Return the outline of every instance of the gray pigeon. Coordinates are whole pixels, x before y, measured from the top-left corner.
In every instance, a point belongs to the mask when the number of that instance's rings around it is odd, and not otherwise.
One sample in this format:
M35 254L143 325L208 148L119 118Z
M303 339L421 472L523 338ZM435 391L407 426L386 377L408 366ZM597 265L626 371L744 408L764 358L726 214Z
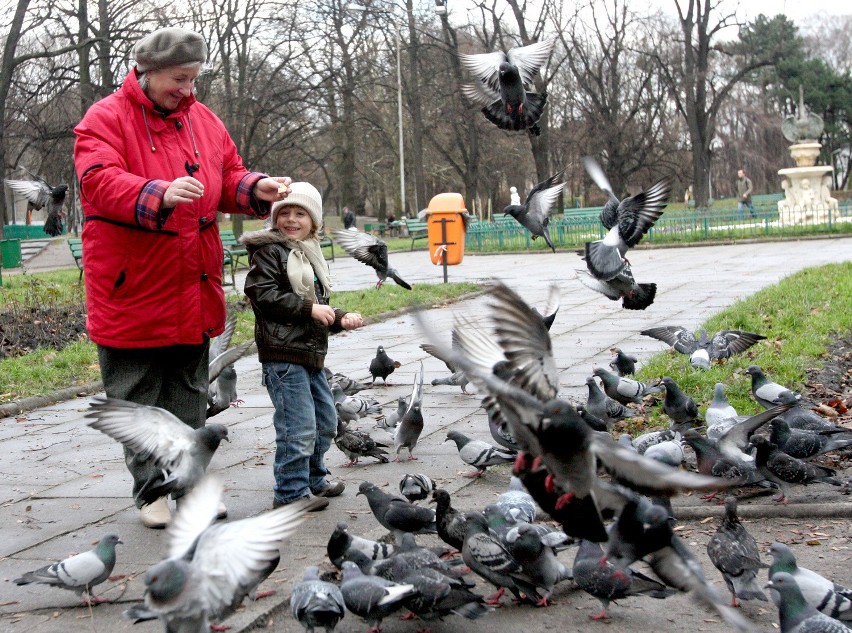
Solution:
M333 385L331 389L339 419L345 422L357 422L363 417L382 415L382 408L379 402L372 398L366 398L358 396L347 396L339 385Z
M494 503L506 518L511 518L511 521L531 523L535 521L537 512L535 503L531 495L527 492L519 478L513 475L510 479L509 485L507 490L499 495Z
M674 431L670 429L659 430L647 432L632 439L631 444L637 453L643 455L651 447L660 443L672 440L674 437Z
M460 371L453 361L441 353L441 349L429 344L421 344L419 347L434 357L444 362L447 368L451 373L450 377L433 379L431 383L433 386L440 385L459 386L464 394L468 394L466 387L469 381L463 371ZM452 350L456 352L460 351L460 340L455 327L452 333Z
M511 204L505 207L503 211L504 215L510 215L522 225L530 231L533 240L541 236L555 254L555 249L549 234L548 225L551 212L563 190L565 183L556 184L561 178L564 172L560 171L547 179L535 185L529 192L523 205L517 205Z
M350 561L345 561L342 566L343 572L340 588L347 609L364 620L378 631L383 619L404 606L404 601L417 592L412 584L398 584L380 577L364 575L358 567Z
M850 629L838 621L816 610L804 597L796 579L788 573L782 572L775 572L766 586L776 592L779 598L779 619L782 633L848 633Z
M387 451L388 445L378 442L365 432L349 429L343 421L338 418L337 433L334 439L336 446L349 458L349 462L341 465L346 468L358 464L361 457L373 457L381 463L388 463Z
M613 358L610 363L610 367L618 376L629 376L635 374L635 365L638 360L636 357L627 354L617 347L613 347L610 351L614 354Z
M462 84L462 93L475 104L482 106L481 111L486 118L501 129L514 131L527 130L532 137L541 134L537 122L541 118L548 94L531 92L526 88L532 85L539 70L546 63L556 39L552 38L521 47L514 47L507 52L499 51L488 53L459 55L460 64L475 77L475 84Z
M399 454L402 449L407 448L409 455L409 460L418 459L412 455L424 427L424 421L422 413L423 379L424 372L421 361L419 372L415 372L414 383L407 410L398 423L394 436L394 449L396 453L395 461L401 461Z
M369 388L370 386L340 373L332 373L328 368L324 368L323 370L330 387L336 384L340 387L344 394L350 396L354 395L361 391Z
M332 633L340 620L345 616L345 606L343 596L340 590L336 585L319 579L319 569L315 566L309 566L305 571L302 581L294 585L291 595L291 613L303 626L307 633L313 633L315 628L323 628L328 633Z
M123 542L114 534L107 534L101 538L93 549L70 557L34 571L27 572L21 577L14 580L15 585L44 584L72 591L80 596L84 604L93 605L107 600L95 597L92 592L93 588L109 578L113 570L116 560L115 545Z
M786 544L775 542L770 547L770 553L773 558L768 574L772 580L777 573L788 573L794 578L805 600L808 604L827 616L841 621L852 622L852 590L842 586L806 568L798 566L794 554ZM774 592L769 592L773 600L778 606L778 597Z
M164 471L164 480L157 479L149 486L139 492L139 496L147 505L170 493L174 499L183 496L203 477L214 453L222 440L228 441L228 428L219 424L209 424L198 429L192 429L171 413L158 407L140 405L132 402L111 398L95 397L90 404L92 411L85 416L91 420L88 425L110 436L144 459L150 459Z
M521 524L512 534L509 550L515 561L520 564L523 575L523 580L530 580L543 596L538 606L546 606L556 584L565 580L569 580L573 577L572 570L557 559L555 548L565 543L568 538L563 532L550 532L543 534L530 524Z
M644 310L652 304L655 298L657 287L655 283L637 283L634 276L630 265L626 264L613 278L605 280L599 279L589 272L581 270L576 270L578 280L587 287L603 295L612 301L622 300L622 308L630 310Z
M589 618L596 620L610 619L607 610L611 601L622 599L631 596L643 595L659 599L663 599L674 593L663 584L630 568L622 569L603 559L604 553L599 545L583 539L576 554L572 572L573 578L578 587L599 600L603 611Z
M375 235L368 233L337 229L332 232L336 240L350 256L374 269L378 278L376 288L380 288L389 276L399 285L409 291L413 288L401 278L398 272L389 265L387 244Z
M782 419L787 423L790 428L815 431L832 431L845 432L852 435L852 430L840 426L833 423L817 414L812 410L803 406L796 405L780 415L778 419Z
M411 502L421 501L431 496L431 494L436 488L434 481L424 474L405 474L399 483L399 489L401 494Z
M237 318L235 313L230 313L226 322L225 329L222 334L211 341L209 351L208 380L208 408L205 417L210 418L241 402L238 398L237 391L237 374L233 365L240 358L248 353L255 346L253 341L231 348L230 343L233 335L236 330Z
M358 495L362 494L366 497L371 510L379 523L394 535L397 543L401 542L402 534L408 532L416 534L436 533L435 512L431 509L415 505L404 499L386 494L375 485L367 481L360 483Z
M611 427L614 423L626 418L631 418L635 416L634 412L623 404L609 397L602 391L593 377L588 377L585 382L588 388L588 396L586 408L592 415L604 421L607 427Z
M720 361L726 359L735 354L741 353L766 337L761 335L739 330L721 330L709 338L706 331L702 330L699 339L692 332L680 326L661 326L642 330L640 334L654 338L668 344L676 351L690 356L690 362L691 366L698 369L709 370L713 361Z
M707 545L707 554L714 566L720 571L727 586L732 595L731 607L739 606L737 600L768 600L757 582L757 575L760 568L765 566L761 563L758 547L754 538L741 523L737 515L737 504L736 497L730 496L725 499L725 513L719 526Z
M770 441L776 445L782 451L787 454L800 459L809 459L831 451L843 449L852 446L852 437L836 437L838 433L846 435L846 428L836 434L832 431L816 432L790 428L784 420L776 418L770 421Z
M407 398L402 396L398 398L398 402L396 410L386 415L378 420L376 426L388 430L395 429L399 421L405 413L408 407L408 403Z
M167 631L207 632L211 621L218 621L233 613L256 587L273 572L279 561L281 543L295 531L316 501L301 501L252 517L228 523L214 523L222 492L222 484L211 477L203 478L183 501L169 528L170 537L169 558L151 567L145 574L146 595L145 606L159 617ZM125 616L131 617L134 609Z
M432 500L436 505L436 529L439 536L443 541L457 550L461 551L463 546L464 536L466 529L466 520L465 515L452 507L451 502L451 497L447 491L442 489L436 489L432 494Z
M403 533L398 547L396 548L392 557L376 562L371 569L372 575L380 576L395 582L401 582L402 578L399 574L403 574L412 569L432 569L440 572L450 577L460 577L468 571L463 568L462 562L457 559L446 560L430 549L418 545L413 534L409 533ZM404 560L410 569L405 570L395 567L394 563L400 560Z
M664 412L677 424L684 424L694 422L698 416L698 407L694 400L683 392L674 380L666 375L661 382L665 387L666 393L662 405Z
M625 256L628 249L638 244L646 232L652 227L662 214L671 190L670 182L662 180L653 185L647 190L619 201L614 193L606 175L594 159L585 156L584 166L599 188L608 195L609 200L601 214L601 220L608 232L603 240L585 243L585 259L590 274L596 279L602 281L611 281L628 267Z
M705 412L704 417L707 428L707 437L716 441L723 433L735 424L738 414L735 408L728 403L725 394L726 386L722 383L716 383L714 386L714 394L711 402L708 406Z
M349 553L358 552L371 562L386 559L394 553L394 546L387 543L381 543L350 534L346 523L341 522L337 524L327 544L327 552L329 559L337 568L341 568L344 560L351 560Z
M393 361L386 353L383 346L378 346L376 355L370 362L369 368L372 378L372 384L379 377L383 378L383 383L387 386L387 377L394 372L394 370L402 365L397 361Z
M746 368L746 373L752 376L752 393L754 397L763 407L768 409L780 403L790 401L797 402L801 401L801 395L777 383L770 381L759 366L751 365Z
M680 467L684 460L683 442L680 432L674 431L673 439L655 444L647 448L643 454L647 458L652 459L675 468Z
M476 468L476 470L463 476L471 478L482 476L489 466L513 462L516 456L515 452L508 452L501 448L496 447L486 442L472 439L457 431L452 430L447 433L447 441L453 441L456 445L460 458L466 463Z
M782 494L774 500L786 505L788 501L787 496L789 485L796 483L805 485L815 482L825 483L842 487L842 482L834 477L834 470L799 460L782 452L764 436L756 435L751 438L751 445L756 448L755 459L755 464L759 472L769 481L779 486Z
M641 404L644 397L651 394L664 392L664 388L656 384L651 384L638 381L625 377L619 377L602 368L595 368L593 372L595 376L599 377L602 382L604 391L606 395L624 405L631 403Z
M64 203L69 186L62 184L54 187L49 185L43 178L33 175L33 180L29 181L4 179L4 183L19 195L27 199L30 205L37 210L46 209L47 216L43 228L44 233L52 237L58 237L63 232L62 220L64 213Z

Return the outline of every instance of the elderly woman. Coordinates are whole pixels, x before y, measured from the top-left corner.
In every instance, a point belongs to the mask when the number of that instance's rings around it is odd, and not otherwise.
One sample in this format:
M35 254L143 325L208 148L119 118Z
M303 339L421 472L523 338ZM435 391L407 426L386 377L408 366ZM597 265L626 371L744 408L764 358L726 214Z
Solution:
M194 84L207 58L207 44L199 34L179 28L164 28L143 37L134 48L135 65L118 91L93 105L77 126L74 156L85 223L82 235L89 335L97 345L102 376L107 396L164 408L194 429L204 426L207 404L209 339L223 332L226 308L222 284L223 252L216 220L217 212L246 214L262 218L269 214L271 203L286 198L291 179L247 171L223 123L194 97ZM126 462L134 480L133 492L144 526L162 529L170 520L170 510L165 497L145 506L139 494L164 478L158 467L125 449Z

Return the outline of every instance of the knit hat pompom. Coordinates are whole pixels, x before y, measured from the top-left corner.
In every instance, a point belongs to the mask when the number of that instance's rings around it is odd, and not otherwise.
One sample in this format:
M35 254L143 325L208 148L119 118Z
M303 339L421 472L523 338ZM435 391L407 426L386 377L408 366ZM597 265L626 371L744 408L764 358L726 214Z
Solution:
M206 63L208 51L206 42L200 34L181 28L171 27L157 30L139 40L134 48L133 53L138 71L142 72L191 63Z
M318 230L323 226L323 206L321 194L314 186L307 182L293 182L290 186L290 192L287 197L283 200L275 202L272 206L272 215L271 219L272 227L276 226L279 212L281 208L287 205L293 205L302 207L308 212L311 218L315 229Z

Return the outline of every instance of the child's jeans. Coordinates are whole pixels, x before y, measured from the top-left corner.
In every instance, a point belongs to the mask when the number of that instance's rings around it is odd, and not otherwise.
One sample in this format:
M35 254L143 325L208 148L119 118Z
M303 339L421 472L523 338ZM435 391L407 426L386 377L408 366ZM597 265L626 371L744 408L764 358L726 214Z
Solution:
M276 451L274 465L274 500L279 503L288 503L307 496L313 491L318 492L327 485L325 478L328 473L324 463L324 457L336 434L337 414L330 388L322 370L313 370L298 364L283 362L265 362L263 366L263 379L275 408L273 419L276 435Z

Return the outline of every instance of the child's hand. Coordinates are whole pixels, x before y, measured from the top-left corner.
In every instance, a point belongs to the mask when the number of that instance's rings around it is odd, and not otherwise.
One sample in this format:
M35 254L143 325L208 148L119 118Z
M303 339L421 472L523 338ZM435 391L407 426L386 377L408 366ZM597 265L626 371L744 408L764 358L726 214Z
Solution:
M359 328L363 325L363 319L361 315L357 313L347 313L341 320L341 326L346 330L351 330Z
M314 319L327 326L331 326L334 322L336 317L334 310L330 306L314 303L311 309L311 317Z

